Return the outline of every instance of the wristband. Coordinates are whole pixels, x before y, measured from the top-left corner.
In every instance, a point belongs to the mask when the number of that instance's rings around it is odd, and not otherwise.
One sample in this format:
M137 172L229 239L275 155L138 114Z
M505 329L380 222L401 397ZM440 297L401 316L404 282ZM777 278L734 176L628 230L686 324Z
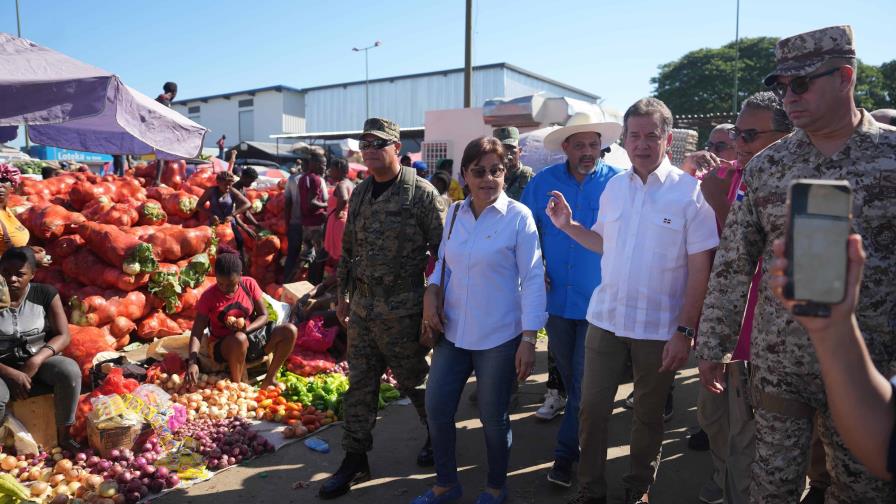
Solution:
M536 344L536 337L527 335L523 335L522 338L522 342L529 343L533 345L534 347Z
M58 355L58 353L54 347L48 344L46 344L42 346L41 349L48 348L46 349L50 349L54 356Z

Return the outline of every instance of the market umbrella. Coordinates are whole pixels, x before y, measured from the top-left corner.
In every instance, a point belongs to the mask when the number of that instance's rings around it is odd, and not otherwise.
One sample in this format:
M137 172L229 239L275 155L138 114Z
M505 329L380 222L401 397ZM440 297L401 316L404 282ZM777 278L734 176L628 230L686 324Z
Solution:
M117 76L21 38L5 33L0 33L0 114L0 126L15 126L28 123L31 140L41 144L97 153L139 155L154 154L161 159L195 158L200 154L207 129L124 84Z

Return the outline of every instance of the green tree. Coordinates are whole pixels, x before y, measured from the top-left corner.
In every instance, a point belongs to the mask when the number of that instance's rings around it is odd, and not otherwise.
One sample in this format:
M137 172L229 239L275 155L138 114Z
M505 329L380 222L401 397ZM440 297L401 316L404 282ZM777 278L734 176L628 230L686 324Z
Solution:
M675 115L688 115L732 112L735 108L732 102L735 64L735 43L731 42L719 48L704 48L689 52L677 60L659 66L659 74L651 80L655 96L664 101ZM748 97L756 92L766 89L761 80L775 68L774 48L778 39L773 37L741 38L739 51L737 108ZM879 67L865 64L859 60L855 99L858 106L871 110L896 106L896 60L887 62Z
M704 48L689 52L677 60L660 66L658 75L651 79L655 96L664 101L675 115L707 114L733 111L733 90L735 59L735 43L731 42L720 48ZM774 68L774 48L778 39L771 37L741 38L739 50L738 69L738 105L750 95L763 89L762 79Z

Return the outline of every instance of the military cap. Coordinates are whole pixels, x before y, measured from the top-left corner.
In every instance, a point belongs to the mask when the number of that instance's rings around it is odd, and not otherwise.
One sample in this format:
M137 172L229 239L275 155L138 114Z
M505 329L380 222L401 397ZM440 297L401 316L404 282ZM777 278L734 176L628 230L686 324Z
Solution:
M505 145L511 145L519 147L519 137L520 139L519 130L515 127L503 127L494 129L493 136L499 140Z
M383 139L398 142L400 141L400 130L398 125L391 121L381 118L370 118L365 121L363 129L362 135L369 134L376 136Z
M776 67L774 71L764 78L764 82L767 87L774 84L778 76L800 76L810 74L827 61L834 58L855 59L856 54L853 42L853 32L851 26L847 25L829 27L800 34L779 40L775 47L776 61Z

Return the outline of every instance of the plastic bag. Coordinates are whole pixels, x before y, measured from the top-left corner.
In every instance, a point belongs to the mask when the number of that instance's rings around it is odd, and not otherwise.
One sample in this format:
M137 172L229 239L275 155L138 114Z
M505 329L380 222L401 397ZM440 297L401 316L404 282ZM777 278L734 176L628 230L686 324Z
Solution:
M168 354L175 354L181 359L186 359L189 354L189 348L190 334L183 334L181 335L171 336L153 341L147 350L147 356L159 361L165 359Z
M6 440L12 437L12 442L18 455L27 455L32 454L37 455L39 452L39 447L37 443L22 423L15 418L11 413L7 413L7 415L0 430L4 434L0 435L0 439Z
M338 331L338 327L325 328L323 325L323 317L317 316L298 324L298 336L296 342L296 346L300 348L316 352L325 352L331 347Z
M122 368L113 368L109 373L98 390L103 395L121 394L122 395L131 393L139 386L139 382L133 379L124 379Z
M161 388L152 384L142 384L133 391L132 395L140 399L145 405L158 411L163 411L168 410L170 403L170 395Z

